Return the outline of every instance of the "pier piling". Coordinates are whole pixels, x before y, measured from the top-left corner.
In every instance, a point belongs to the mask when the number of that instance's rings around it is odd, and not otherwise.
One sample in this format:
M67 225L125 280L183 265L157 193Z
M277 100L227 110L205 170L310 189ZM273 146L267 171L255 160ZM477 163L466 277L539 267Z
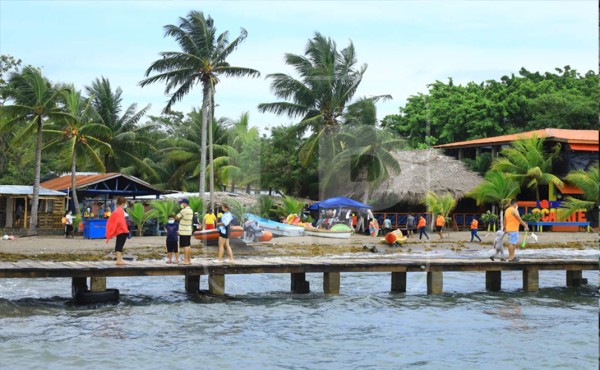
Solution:
M339 295L340 291L340 272L323 272L323 289L325 294L332 295Z
M194 294L199 292L200 284L200 276L198 275L186 275L185 278L185 289L187 293L194 293Z
M291 273L291 289L292 293L301 294L306 294L310 292L310 285L308 281L306 281L306 274L304 273Z
M539 290L539 270L535 269L525 269L527 270L523 270L523 290L526 292L534 292Z
M496 292L501 290L501 271L499 270L497 271L486 271L486 290Z
M394 292L406 292L407 278L407 272L403 271L405 272L392 272L391 275L391 291Z
M225 275L223 274L210 274L208 278L209 289L209 293L217 295L225 295Z
M427 294L443 294L443 271L427 271Z

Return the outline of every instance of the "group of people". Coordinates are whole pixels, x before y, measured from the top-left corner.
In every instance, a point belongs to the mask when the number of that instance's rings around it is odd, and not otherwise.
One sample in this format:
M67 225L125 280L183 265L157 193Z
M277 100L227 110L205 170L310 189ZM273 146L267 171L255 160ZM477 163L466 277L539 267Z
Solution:
M179 263L185 265L190 265L192 256L191 242L191 238L193 234L194 217L194 213L190 206L188 198L182 198L177 202L181 207L180 211L175 215L169 215L167 223L164 228L166 232L166 240L167 264ZM106 226L106 242L116 236L115 251L117 265L125 265L122 258L123 248L129 232L127 223L125 210L127 207L127 200L123 197L117 197L117 206L108 219ZM226 249L230 261L234 260L232 249L229 243L229 239L233 216L229 210L227 204L222 204L223 211L219 219L211 217L212 212L208 212L204 219L204 224L207 229L212 229L217 228L219 235L218 245L219 249L217 262L221 262ZM180 251L180 247L183 251L183 261L179 262Z

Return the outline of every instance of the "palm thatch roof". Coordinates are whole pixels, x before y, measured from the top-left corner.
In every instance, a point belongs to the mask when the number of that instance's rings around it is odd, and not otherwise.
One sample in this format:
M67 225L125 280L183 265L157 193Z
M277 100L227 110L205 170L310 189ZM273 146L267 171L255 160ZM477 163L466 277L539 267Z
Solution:
M440 150L432 149L416 150L399 151L390 153L400 162L401 174L393 175L370 191L369 200L377 209L387 208L399 203L416 204L420 203L426 193L430 191L439 194L450 193L459 200L469 191L483 181L482 177L467 168L463 162L454 158L442 154ZM365 187L354 186L349 195L357 199L362 199L358 196L364 194Z

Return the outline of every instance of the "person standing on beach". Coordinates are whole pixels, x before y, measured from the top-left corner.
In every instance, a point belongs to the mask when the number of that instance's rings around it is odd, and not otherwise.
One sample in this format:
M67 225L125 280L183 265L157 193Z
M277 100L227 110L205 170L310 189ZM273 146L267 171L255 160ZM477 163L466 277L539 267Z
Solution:
M222 262L223 255L224 253L224 249L227 249L228 257L229 257L228 261L233 261L234 259L233 253L229 241L231 227L231 223L233 220L233 216L230 211L227 204L222 204L223 214L220 219L220 222L218 222L217 226L219 234L218 245L218 257L216 262Z
M64 217L65 217L65 238L68 238L70 235L73 239L74 238L73 229L73 220L72 211L68 210L70 211L67 211Z
M124 210L127 206L127 202L125 198L120 195L117 199L117 207L115 211L111 213L111 215L108 219L106 225L106 244L111 238L116 236L115 252L117 265L122 265L126 264L122 260L122 256L123 248L129 234L129 230L125 218L125 212Z
M424 217L420 215L419 220L417 226L418 229L420 234L419 238L421 241L423 234L427 237L427 240L429 240L429 237L426 231L426 221Z
M515 256L516 245L518 241L519 225L523 225L525 231L528 231L528 227L527 223L522 220L518 211L518 202L516 199L512 199L509 206L504 213L504 231L508 234L509 238L509 255L508 262L516 262L520 260Z
M211 230L215 228L215 225L217 218L212 210L208 210L204 217L203 218L203 229L206 230Z
M178 204L180 204L182 208L176 217L177 220L179 220L179 244L182 249L183 247L184 259L182 264L186 265L190 265L192 256L191 243L191 236L193 232L193 228L192 227L194 214L193 210L189 206L189 201L187 198L183 198L178 200Z
M383 224L383 231L386 236L390 231L391 233L391 221L389 218L385 218Z
M175 215L169 215L167 224L165 225L166 237L166 245L167 255L168 259L166 263L171 265L174 261L172 259L174 253L175 257L175 263L179 262L178 234L179 225L175 221Z
M24 212L23 207L21 204L19 204L16 209L15 213L15 217L14 226L16 228L20 227L21 218L22 218Z
M409 214L407 218L406 228L407 230L407 238L409 238L413 235L413 231L415 227L415 217L411 214Z
M471 234L471 238L470 242L473 242L473 239L476 238L481 242L481 240L479 236L478 235L478 221L476 217L474 217L470 225Z
M436 229L438 236L439 234L440 239L443 239L443 229L446 221L444 216L440 213L438 213L436 220Z

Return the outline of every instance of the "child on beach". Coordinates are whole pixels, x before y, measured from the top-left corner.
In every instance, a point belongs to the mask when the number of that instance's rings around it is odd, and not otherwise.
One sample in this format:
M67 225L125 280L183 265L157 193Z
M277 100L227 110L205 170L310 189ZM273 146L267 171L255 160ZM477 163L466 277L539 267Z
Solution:
M174 261L172 259L174 253L175 255L175 263L178 263L179 259L178 240L178 233L179 225L175 221L175 215L169 215L167 224L165 225L166 237L166 245L167 255L168 259L166 263L171 265Z
M495 261L495 257L500 257L501 261L506 261L503 257L504 249L503 243L503 239L506 233L504 231L500 230L496 232L496 236L494 240L493 244L495 251L494 255L493 255L489 258L493 261Z

